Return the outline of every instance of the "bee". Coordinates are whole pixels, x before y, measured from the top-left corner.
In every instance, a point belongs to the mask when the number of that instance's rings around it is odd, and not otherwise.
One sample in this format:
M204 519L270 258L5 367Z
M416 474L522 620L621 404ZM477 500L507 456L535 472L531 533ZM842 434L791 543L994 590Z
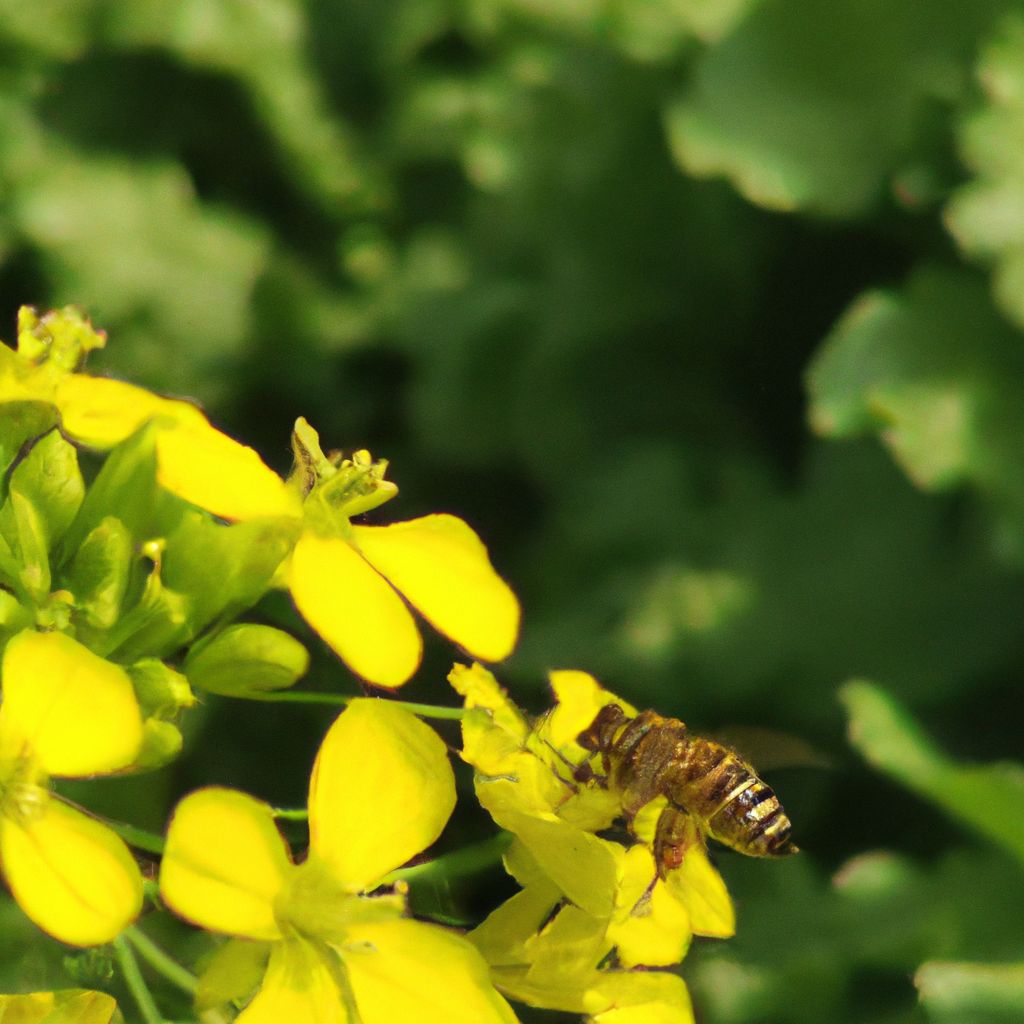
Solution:
M655 798L664 797L669 801L657 820L653 852L661 875L681 864L688 840L690 820L695 820L701 833L747 856L779 857L798 852L790 840L791 824L773 790L757 776L756 771L733 750L715 741L691 734L681 720L663 717L648 709L630 719L617 703L604 706L587 729L578 735L577 742L587 750L600 755L605 773L604 783L621 795L623 813L630 825L638 812ZM576 768L576 780L583 783L595 777L589 760Z

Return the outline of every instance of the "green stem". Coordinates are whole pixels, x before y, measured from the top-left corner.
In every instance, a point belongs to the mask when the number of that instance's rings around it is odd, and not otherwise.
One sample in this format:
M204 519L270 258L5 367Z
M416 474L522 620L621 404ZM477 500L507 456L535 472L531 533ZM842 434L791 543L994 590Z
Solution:
M129 824L108 819L104 819L104 823L122 838L130 845L142 850L159 855L164 852L164 840L162 836L156 834Z
M122 934L121 935L114 939L113 944L119 964L127 986L138 1007L145 1024L164 1024L163 1018L143 977L132 949Z
M272 808L272 813L274 817L282 820L295 821L304 821L308 820L308 810L304 808L296 809L276 808Z
M249 694L242 698L268 702L286 702L312 704L347 705L357 699L363 699L356 696L304 691L293 691L283 690ZM395 704L420 717L455 720L461 719L465 714L465 709L399 701L391 701Z
M420 864L393 871L382 880L385 885L399 881L414 882L426 880L434 876L449 878L469 874L488 868L499 860L511 844L513 837L510 832L502 832L491 838Z
M169 955L136 926L128 926L124 932L124 936L149 965L174 985L191 995L195 993L197 986L197 978Z

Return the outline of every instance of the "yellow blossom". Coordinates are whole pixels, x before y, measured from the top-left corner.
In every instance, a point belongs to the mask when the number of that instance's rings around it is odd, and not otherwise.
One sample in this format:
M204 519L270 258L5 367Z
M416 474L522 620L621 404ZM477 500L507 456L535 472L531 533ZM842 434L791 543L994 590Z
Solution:
M468 708L463 723L463 758L476 768L475 786L478 798L497 823L517 837L505 857L506 867L524 889L492 913L471 936L492 966L494 980L505 993L536 1005L592 1014L598 1020L690 1021L689 1001L678 980L648 983L665 986L664 997L644 997L646 1010L630 1003L630 1015L613 999L601 1010L587 993L611 993L615 984L628 985L632 967L667 967L683 959L692 934L725 937L734 933L733 909L723 882L711 864L695 822L682 864L660 877L652 854L653 830L660 808L654 801L632 823L638 843L628 847L597 835L621 816L621 795L598 784L582 785L573 778L573 767L591 756L575 740L607 703L618 703L630 715L636 710L583 672L553 672L550 680L559 703L536 726L528 721L484 668L456 666L449 678ZM615 1005L620 1016L607 1016Z
M76 444L107 450L152 421L157 427L158 480L166 489L224 519L241 519L261 515L295 515L298 498L252 449L240 444L213 427L198 408L186 401L161 397L130 383L78 372L88 352L104 347L107 338L71 307L39 316L29 306L19 310L17 351L0 344L0 403L34 402L53 407L59 417L62 432Z
M382 700L355 700L328 730L312 772L309 797L310 850L304 863L295 864L266 804L236 791L211 787L192 794L179 803L169 828L160 879L162 897L173 910L199 926L237 937L214 966L222 979L203 988L231 992L226 976L252 978L253 966L267 962L257 992L238 1019L239 1024L384 1024L404 1020L453 1024L512 1024L516 1018L490 983L486 964L468 940L443 928L407 919L401 893L372 894L386 875L434 842L455 807L454 781L445 746L435 732L400 707ZM254 947L252 957L242 954L241 939Z
M485 661L499 661L510 655L518 635L519 605L513 593L491 566L485 546L469 525L453 515L439 514L384 526L354 525L350 520L394 497L398 488L384 478L387 462L374 462L367 452L356 452L351 459L327 458L320 450L316 433L302 418L296 423L294 441L297 470L287 482L265 465L256 452L217 430L196 407L185 401L160 397L132 384L77 372L87 352L105 345L105 337L72 309L39 316L26 306L19 313L18 351L0 345L0 403L32 401L52 406L59 415L62 432L76 443L107 450L148 424L154 432L158 483L171 493L225 520L240 521L270 517L298 523L297 539L282 575L301 614L357 675L379 686L398 687L412 677L422 657L422 639L408 605L470 654Z
M65 634L25 631L8 642L2 661L3 702L0 706L0 862L9 887L24 911L40 928L62 941L83 947L110 941L140 913L143 883L137 866L125 843L109 828L50 793L49 776L77 777L109 774L132 764L143 741L143 724L131 682L125 670L102 659Z
M377 686L398 687L412 677L422 657L422 639L406 601L436 628L478 658L499 662L511 653L518 633L519 605L511 589L494 571L482 541L462 519L441 513L385 526L355 525L349 518L383 504L398 492L394 484L384 479L387 462L374 462L368 452L356 452L351 459L331 461L321 453L316 433L300 418L294 435L298 481L306 496L302 511L302 530L286 566L285 577L299 612L356 674Z

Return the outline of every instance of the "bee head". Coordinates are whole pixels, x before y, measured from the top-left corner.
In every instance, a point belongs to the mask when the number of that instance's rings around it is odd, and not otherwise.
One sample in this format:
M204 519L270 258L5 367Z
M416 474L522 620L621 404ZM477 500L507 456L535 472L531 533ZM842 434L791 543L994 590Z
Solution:
M590 726L578 735L577 742L585 749L591 751L606 751L610 749L617 730L628 719L621 707L616 704L608 704L601 709Z

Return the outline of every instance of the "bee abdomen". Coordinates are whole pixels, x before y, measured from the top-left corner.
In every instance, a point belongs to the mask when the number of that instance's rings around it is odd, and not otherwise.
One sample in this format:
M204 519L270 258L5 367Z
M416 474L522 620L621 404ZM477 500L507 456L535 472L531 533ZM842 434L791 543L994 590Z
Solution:
M790 843L791 823L774 792L768 785L755 777L751 783L733 796L707 820L708 832L715 838L739 852L752 856L770 857L788 855L798 849Z

